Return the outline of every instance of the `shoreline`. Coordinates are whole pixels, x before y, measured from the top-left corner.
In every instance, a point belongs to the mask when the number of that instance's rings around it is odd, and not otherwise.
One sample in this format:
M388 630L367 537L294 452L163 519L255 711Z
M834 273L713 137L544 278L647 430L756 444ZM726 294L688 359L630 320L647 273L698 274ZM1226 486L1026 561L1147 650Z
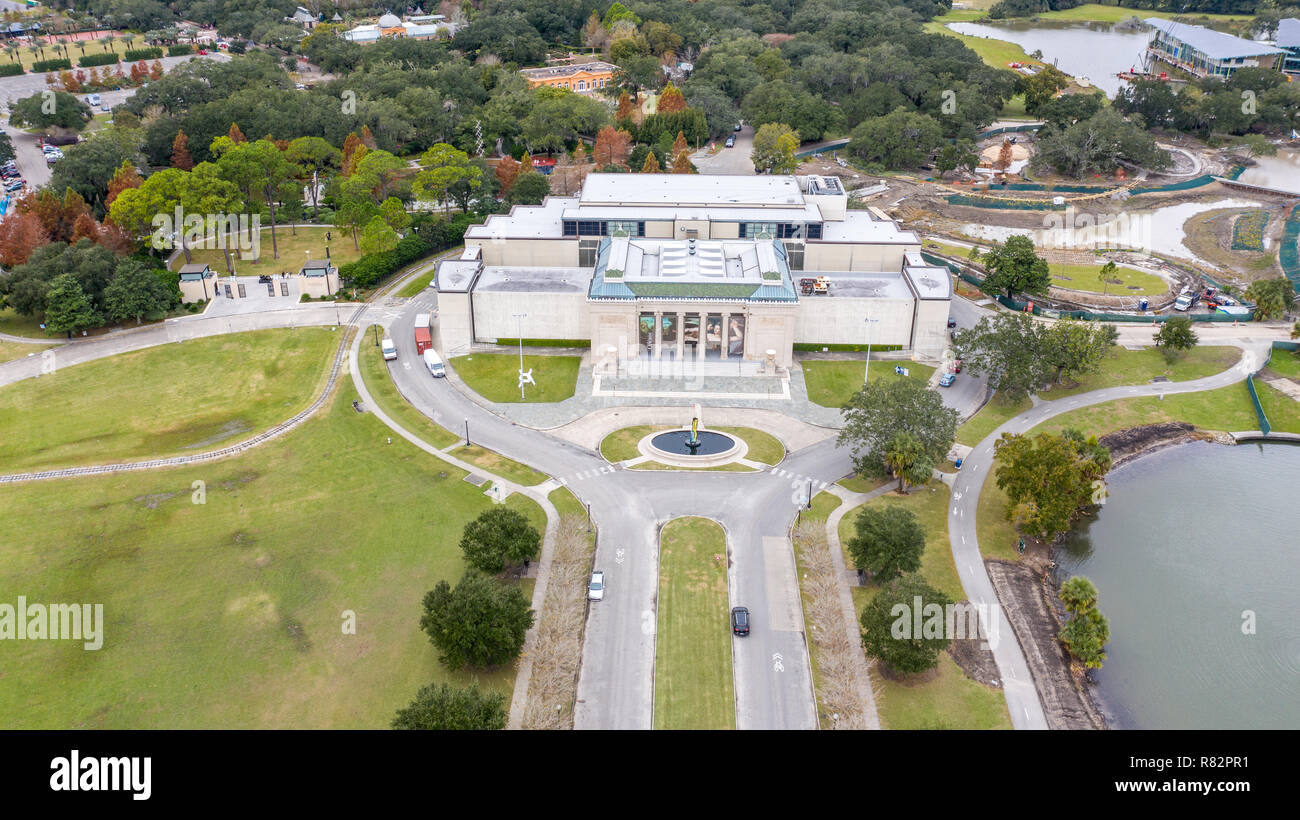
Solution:
M1187 422L1164 422L1119 430L1102 437L1099 442L1112 449L1112 470L1130 463L1144 456L1187 443L1202 442L1236 446L1237 442L1227 434L1218 434L1200 429ZM1111 708L1099 691L1099 683L1088 669L1082 675L1070 674L1074 689L1084 702L1087 711L1098 729L1124 728L1117 725L1117 711ZM1044 599L1056 621L1056 629L1050 637L1055 642L1064 623L1065 608L1059 597L1061 581L1057 573L1056 552L1058 541L1047 545L1046 564L1035 568L1040 574Z
M1070 658L1057 637L1064 623L1065 608L1059 597L1060 579L1057 574L1056 550L1058 542L1044 544L1044 552L1016 567L1009 564L1004 567L1007 587L1018 583L1022 593L1027 592L1031 579L1048 617L1016 617L1011 621L1019 639L1023 628L1027 633L1020 643L1039 646L1032 670L1040 699L1060 728L1086 728L1080 723L1085 720L1094 728L1101 730L1117 728L1116 713L1099 693L1097 680L1086 670L1080 675L1075 672ZM1100 442L1111 449L1114 469L1146 455L1189 442L1202 441L1236 445L1232 438L1203 431L1186 422L1165 422L1119 430L1101 437ZM1078 703L1078 709L1071 709L1072 703Z

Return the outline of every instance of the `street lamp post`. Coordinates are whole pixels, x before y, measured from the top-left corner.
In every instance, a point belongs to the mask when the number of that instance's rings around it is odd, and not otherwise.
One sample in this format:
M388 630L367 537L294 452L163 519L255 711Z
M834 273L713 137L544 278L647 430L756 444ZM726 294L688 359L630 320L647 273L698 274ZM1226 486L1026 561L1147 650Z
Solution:
M866 363L864 369L864 385L869 383L869 370L871 347L871 335L872 325L880 320L867 317L865 320L867 324L867 342Z
M471 445L470 439L469 428L469 419L466 417L464 420L466 445L467 447Z
M521 401L525 399L523 378L524 370L524 365L522 349L522 318L526 317L527 313L516 313L512 315L517 319L517 329L519 349L519 386L521 394Z

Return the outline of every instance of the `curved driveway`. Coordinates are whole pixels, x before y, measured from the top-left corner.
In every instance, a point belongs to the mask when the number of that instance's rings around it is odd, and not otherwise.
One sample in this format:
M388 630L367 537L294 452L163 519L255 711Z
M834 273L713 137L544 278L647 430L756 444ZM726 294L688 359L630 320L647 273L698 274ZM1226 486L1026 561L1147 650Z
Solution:
M1019 644L994 591L981 556L977 534L976 517L980 493L993 463L993 445L1003 433L1022 433L1048 419L1077 408L1125 398L1195 392L1223 387L1243 380L1263 363L1268 347L1268 342L1240 343L1244 351L1241 360L1229 370L1198 380L1108 388L1041 403L1001 425L975 447L966 457L952 484L952 503L948 517L948 530L954 558L963 588L971 601L995 611L998 622L995 634L1002 640L991 641L1013 725L1018 729L1047 729L1047 724L1032 677Z
M698 514L719 521L727 531L732 604L751 608L756 623L748 639L732 638L738 728L809 729L818 726L789 529L811 480L814 493L852 471L850 457L830 440L799 451L773 470L751 473L634 471L615 468L594 452L542 432L513 424L473 402L445 379L432 379L418 360L412 339L413 314L432 310L437 296L426 291L393 321L388 333L399 349L399 361L390 369L404 397L441 425L462 435L469 420L469 439L553 476L587 504L599 526L596 565L606 572L607 597L589 611L575 720L577 728L652 728L659 527L672 518Z

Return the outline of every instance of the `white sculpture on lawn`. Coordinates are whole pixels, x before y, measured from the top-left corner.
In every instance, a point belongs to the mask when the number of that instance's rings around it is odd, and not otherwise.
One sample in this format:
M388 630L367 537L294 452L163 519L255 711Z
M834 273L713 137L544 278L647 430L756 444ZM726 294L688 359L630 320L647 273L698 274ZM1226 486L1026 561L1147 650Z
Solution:
M533 375L533 369L531 368L526 371L521 369L519 372L519 380L518 385L522 391L522 388L527 384L535 385L535 381Z

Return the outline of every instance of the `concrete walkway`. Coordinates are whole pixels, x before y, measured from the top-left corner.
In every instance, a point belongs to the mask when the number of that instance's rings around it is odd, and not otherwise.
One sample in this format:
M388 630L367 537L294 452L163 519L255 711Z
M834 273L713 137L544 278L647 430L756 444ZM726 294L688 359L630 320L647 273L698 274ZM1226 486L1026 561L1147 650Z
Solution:
M588 354L584 354L578 373L575 396L559 402L547 403L498 403L485 399L466 384L455 371L454 360L447 363L447 378L470 399L480 406L498 416L521 426L550 431L573 423L597 411L627 407L659 407L688 408L697 402L711 407L710 400L696 398L696 391L674 395L670 392L672 380L649 378L634 380L642 389L632 396L593 396L594 377ZM776 398L770 400L727 398L718 399L729 408L763 409L794 417L815 425L838 429L842 423L840 410L815 404L808 399L802 370L796 367L791 369L789 381L790 399ZM705 388L718 381L718 377L700 376L691 381ZM771 377L774 392L779 391L781 380ZM662 395L644 395L662 391Z

